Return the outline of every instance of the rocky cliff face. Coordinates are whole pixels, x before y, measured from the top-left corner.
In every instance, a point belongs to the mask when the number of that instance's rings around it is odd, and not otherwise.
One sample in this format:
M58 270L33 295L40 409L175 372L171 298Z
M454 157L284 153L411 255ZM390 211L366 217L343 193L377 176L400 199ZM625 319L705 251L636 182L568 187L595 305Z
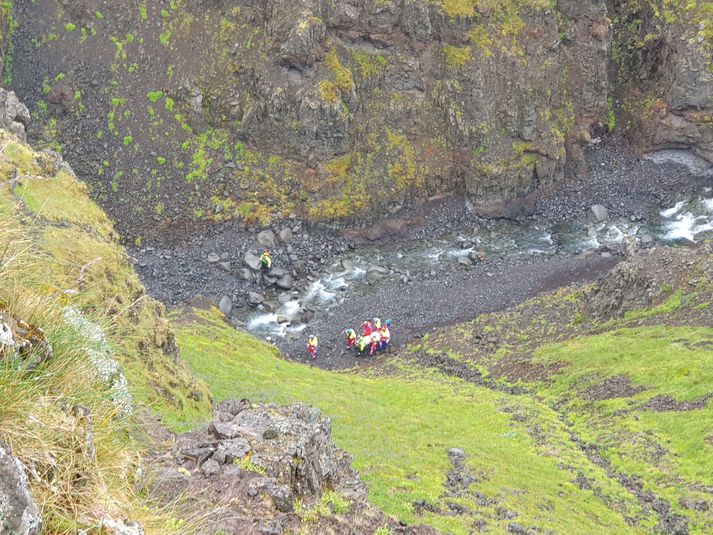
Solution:
M708 2L671 2L631 0L626 1L614 0L611 5L617 15L615 22L615 45L613 57L618 68L617 83L622 101L626 131L641 152L662 149L688 149L713 163L713 5Z
M36 119L33 134L63 151L130 238L152 235L200 220L221 221L237 218L253 223L295 212L316 221L379 217L438 193L465 193L478 213L493 216L520 211L520 200L571 175L583 180L586 169L582 148L614 125L614 99L610 95L610 58L618 60L618 86L628 130L641 150L669 147L691 148L711 160L710 5L694 1L685 5L637 0L368 0L174 1L170 5L150 0L131 10L106 1L92 7L79 0L39 0L16 7L19 20L14 88L28 101Z
M185 220L265 219L276 213L301 212L315 221L385 213L434 194L465 191L478 212L491 216L518 209L511 201L562 179L567 170L583 170L582 145L601 133L607 112L607 66L611 35L604 0L499 2L407 0L176 2L172 10L153 0L134 12L105 3L96 11L77 1L43 0L17 8L21 22L15 85L30 103L38 122L33 133L62 148L125 230L148 233Z

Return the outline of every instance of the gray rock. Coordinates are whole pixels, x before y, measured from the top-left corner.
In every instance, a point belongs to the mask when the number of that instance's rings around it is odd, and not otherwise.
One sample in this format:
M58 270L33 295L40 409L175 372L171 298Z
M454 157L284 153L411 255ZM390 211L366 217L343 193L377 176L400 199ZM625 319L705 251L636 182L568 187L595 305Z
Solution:
M589 220L593 223L599 223L604 221L608 219L608 212L607 208L600 204L594 204L588 211L588 216Z
M40 533L42 525L41 516L31 496L23 465L10 452L4 445L0 444L0 532L5 533L23 535L35 535Z
M457 261L460 265L467 266L471 266L473 262L472 261L468 256L459 256L457 260Z
M273 278L278 279L282 277L286 274L287 274L287 271L281 268L275 267L274 267L269 271L269 276Z
M244 280L245 281L251 281L253 278L253 272L248 268L241 268L236 271L236 276L240 279Z
M213 460L220 464L229 464L237 460L244 458L250 450L248 442L240 438L234 438L236 439L225 440L221 442L211 458Z
M0 127L13 133L19 137L22 141L26 141L26 128L29 126L31 117L29 111L25 105L19 101L14 92L0 88Z
M266 492L272 499L278 510L284 513L291 512L293 509L293 495L291 489L286 485L271 485L266 488Z
M247 409L251 407L251 402L245 399L241 400L236 400L232 399L222 401L216 406L215 411L216 414L221 413L228 413L231 419L242 411Z
M230 317L232 310L233 306L232 301L228 296L224 295L221 299L219 303L219 309L226 317Z
M266 440L271 440L276 438L280 435L278 431L275 427L271 426L264 430L262 434L262 438Z
M205 477L210 477L219 473L221 469L221 466L216 460L210 459L203 463L201 467L201 471Z
M230 439L239 438L241 435L241 431L240 426L232 421L226 422L219 422L215 421L210 424L208 429L210 433L219 439Z
M264 296L261 294L254 292L248 292L248 301L250 305L255 306L262 304L264 301Z
M218 254L214 253L210 253L207 258L208 262L212 264L216 264L216 263L220 262L220 257Z
M229 273L231 270L231 263L228 261L222 261L218 264L220 268Z
M277 315L276 320L278 324L287 324L291 322L291 320L288 316L282 315Z
M288 290L290 289L294 286L294 282L292 276L288 274L287 274L282 277L276 282L276 285L280 288Z
M264 247L269 248L273 248L276 243L276 238L274 232L271 230L265 230L258 233L257 238L258 242Z
M288 244L292 242L293 238L293 233L291 229L287 227L282 229L279 233L279 239L284 243Z
M384 267L376 265L369 267L366 273L366 278L367 282L375 282L381 280L385 278L390 274L390 270Z
M251 270L258 271L260 262L258 256L252 252L246 252L244 256L243 260L246 266L248 266Z
M345 271L351 271L353 268L353 263L351 260L347 259L342 259L340 263L341 268Z

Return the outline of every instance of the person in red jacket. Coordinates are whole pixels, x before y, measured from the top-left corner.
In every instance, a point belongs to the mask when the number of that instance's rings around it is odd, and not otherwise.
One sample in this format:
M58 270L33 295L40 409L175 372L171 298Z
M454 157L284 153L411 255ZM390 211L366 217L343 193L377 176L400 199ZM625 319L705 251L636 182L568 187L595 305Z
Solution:
M364 337L367 337L371 335L373 331L373 327L371 322L367 320L368 321L364 321L361 325L362 333Z

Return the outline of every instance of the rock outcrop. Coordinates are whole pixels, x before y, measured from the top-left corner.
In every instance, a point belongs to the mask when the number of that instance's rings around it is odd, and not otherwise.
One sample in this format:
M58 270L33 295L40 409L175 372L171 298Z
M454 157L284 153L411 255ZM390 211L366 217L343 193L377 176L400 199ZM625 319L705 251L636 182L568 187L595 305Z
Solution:
M15 134L22 140L26 141L26 129L30 122L30 114L26 106L20 102L14 92L0 88L0 109L3 111L0 114L0 128L7 130Z
M350 457L332 442L330 420L322 418L319 410L302 404L295 404L285 407L274 405L254 405L246 400L229 400L220 403L216 408L213 421L208 427L176 437L172 451L157 457L153 468L157 484L155 492L169 500L181 495L195 496L197 510L208 502L217 511L205 532L246 533L251 529L257 532L285 533L297 528L308 518L311 533L372 533L380 527L392 527L392 533L427 534L436 532L429 528L403 528L367 503L367 488L350 465Z
M37 535L41 532L42 522L38 509L31 496L23 466L11 453L7 447L0 443L0 533L6 533L16 535Z
M621 94L624 124L627 133L641 152L665 149L688 149L713 164L713 9L709 2L674 3L657 0L652 2L639 0L618 0L613 2L616 15L614 59L618 61L617 83Z
M637 244L635 240L626 240L622 247L627 257L625 261L619 264L597 282L593 289L586 295L585 312L588 316L599 320L620 317L629 312L645 309L665 304L667 300L676 298L671 289L688 284L691 288L713 275L713 266L707 246L687 249L679 248L657 247L650 250L648 240Z

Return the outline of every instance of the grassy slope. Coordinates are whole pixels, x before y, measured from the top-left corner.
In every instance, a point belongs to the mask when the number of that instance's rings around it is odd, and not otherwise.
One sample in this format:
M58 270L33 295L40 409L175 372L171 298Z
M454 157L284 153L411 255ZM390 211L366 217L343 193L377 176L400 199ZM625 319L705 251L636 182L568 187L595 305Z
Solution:
M135 399L152 404L171 420L190 419L205 415L210 409L208 391L167 353L172 335L162 306L147 298L104 213L86 197L86 189L65 170L57 167L53 156L37 153L0 129L0 308L44 329L55 355L35 371L24 370L21 362L0 358L0 441L8 443L29 471L31 490L41 510L45 533L76 533L78 528L96 526L101 516L139 520L148 533L176 533L176 524L171 508L157 508L134 493L140 472L139 446L132 440L134 425L132 418L119 418L108 387L99 380L88 356L88 341L71 329L61 316L61 308L70 305L80 308L88 317L103 326L106 335L131 382ZM91 418L77 417L72 410L76 405L90 410ZM189 397L192 391L203 395L200 403Z
M713 514L689 506L710 500L713 482L713 435L710 430L713 403L685 412L654 412L641 406L656 396L669 396L677 402L698 400L713 391L713 328L685 326L691 315L699 318L712 291L707 285L677 290L654 310L629 313L624 321L591 325L579 314L582 292L561 291L503 313L480 317L471 323L449 329L402 354L399 364L375 374L332 373L283 361L270 346L226 326L215 313L201 313L201 320L190 320L177 330L182 354L197 374L209 383L216 398L237 397L285 402L298 399L318 406L333 419L335 441L354 456L355 463L370 486L372 500L389 514L412 523L429 523L451 533L467 533L484 521L492 532L502 532L512 520L502 519L504 510L516 512L515 522L561 533L654 532L660 517L619 481L638 478L644 490L668 501L674 514L687 516L692 533L709 533L713 528ZM446 497L444 485L450 466L446 453L449 447L461 447L469 454L469 466L477 479L466 496ZM441 373L418 356L446 355L467 369L481 372L487 386L479 386ZM628 376L635 393L613 393L611 399L595 400L588 392L609 378ZM412 503L423 498L434 510L417 516ZM516 396L501 389L516 380L528 393ZM469 508L472 514L451 515L447 505L456 502ZM497 349L481 342L490 335L498 338ZM518 370L510 378L503 370ZM596 328L605 332L586 335Z
M33 245L45 261L38 263L32 273L23 273L23 283L46 294L61 295L64 304L78 306L105 327L137 399L158 409L170 422L195 420L202 417L210 410L209 395L204 385L194 380L172 353L173 336L162 306L147 296L106 215L87 196L86 187L63 169L56 169L52 157L37 153L4 134L0 134L0 146L4 146L0 163L0 184L16 175L34 177L18 181L12 191L6 188L0 190L0 198L11 202L22 201L25 208L7 216L19 217L25 235L32 238Z
M600 470L569 445L555 414L528 397L513 398L508 395L414 368L402 369L399 375L386 377L337 374L288 362L279 358L271 347L225 325L217 314L203 313L201 323L190 322L177 329L183 356L199 376L209 382L216 398L247 397L254 400L285 402L299 400L316 405L332 418L335 442L354 456L356 466L370 485L372 500L388 513L412 523L426 522L453 533L466 533L473 528L474 517L463 518L429 512L419 518L414 514L412 503L420 499L442 507L446 473L451 469L446 450L461 446L470 456L470 468L481 481L474 486L495 503L480 508L472 496L452 500L479 511L477 517L485 519L493 530L503 530L511 520L497 520L499 508L520 512L517 522L567 533L592 533L603 529L619 533L635 532L624 523L622 515L612 511L590 492L582 490L572 483L572 474L557 468L563 456L594 477L604 478ZM508 413L515 410L536 414L549 433L544 445L538 445ZM618 484L611 482L603 491L624 511L637 514L638 507Z

